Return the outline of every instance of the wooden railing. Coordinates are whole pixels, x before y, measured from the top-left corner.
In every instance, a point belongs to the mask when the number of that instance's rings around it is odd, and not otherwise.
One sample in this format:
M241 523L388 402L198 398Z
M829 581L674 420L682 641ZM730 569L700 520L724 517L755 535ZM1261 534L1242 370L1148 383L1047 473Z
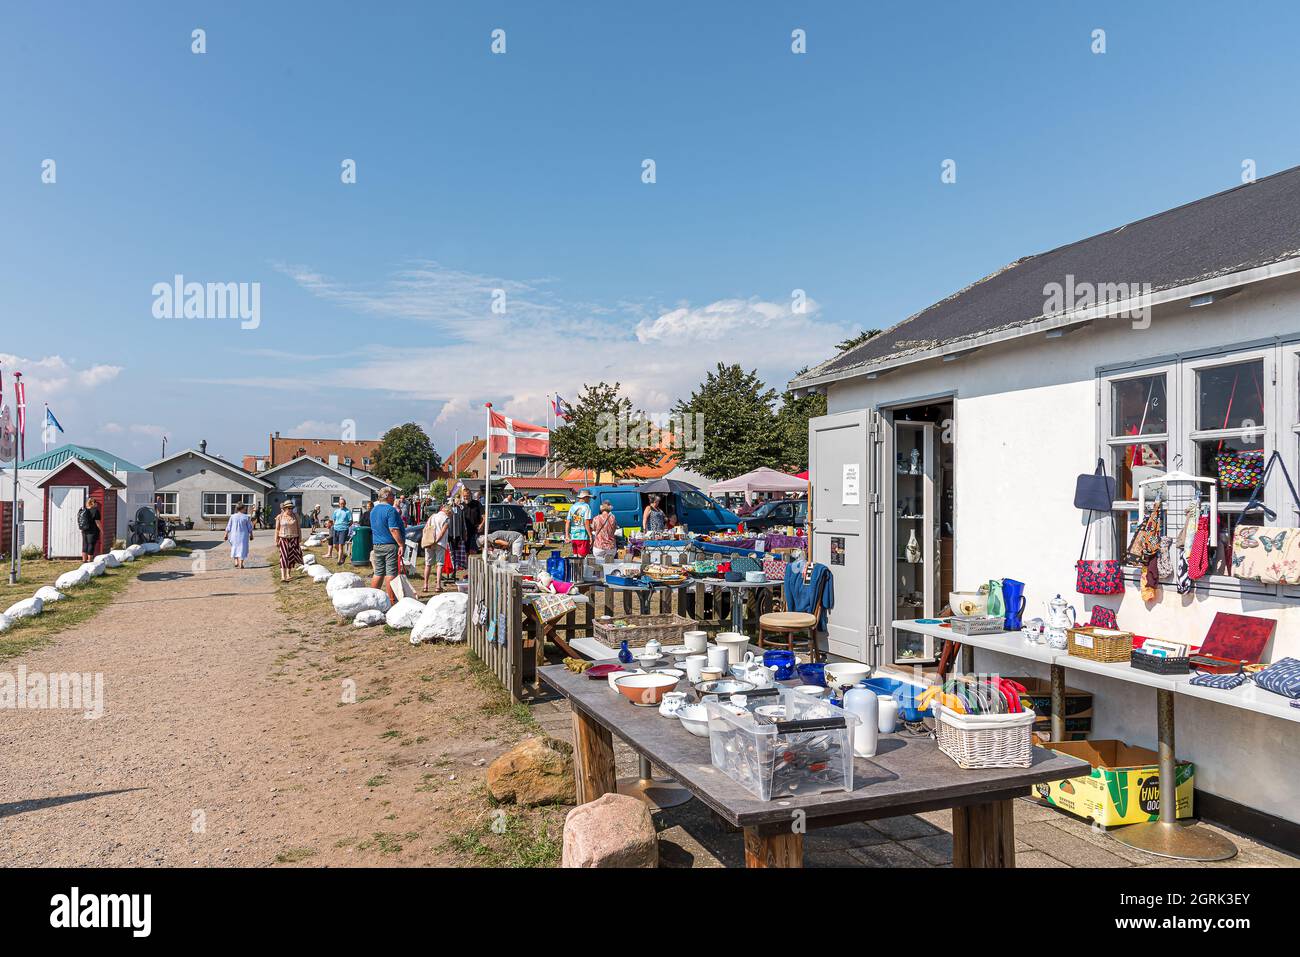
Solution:
M467 610L467 641L470 648L516 701L523 697L523 684L526 673L532 672L532 661L525 662L522 589L519 576L507 569L484 565L481 556L473 555L468 563L469 596ZM480 602L487 608L487 620L480 623L475 619ZM493 641L487 640L495 620L496 626Z

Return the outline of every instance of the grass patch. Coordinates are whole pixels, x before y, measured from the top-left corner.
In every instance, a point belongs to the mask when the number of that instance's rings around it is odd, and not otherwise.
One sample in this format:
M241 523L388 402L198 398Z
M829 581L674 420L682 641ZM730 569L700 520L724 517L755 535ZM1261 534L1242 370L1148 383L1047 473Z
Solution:
M532 818L517 812L512 814L498 808L472 827L448 840L445 846L483 866L519 868L553 867L558 864L562 850L562 840L559 834L562 825L549 814Z
M388 780L386 775L378 775L368 779L365 786L372 788L381 786L387 784Z
M300 847L298 848L290 848L278 853L275 859L277 863L297 863L314 856L318 852L311 848Z
M466 650L465 657L467 668L471 679L477 687L488 695L489 701L479 708L485 715L508 717L529 731L540 731L541 727L528 705L514 700L483 661L471 651Z
M105 574L80 587L68 591L64 601L46 604L42 614L33 618L18 619L0 638L0 661L27 653L46 644L60 632L92 619L141 573L163 559L190 554L188 549L178 548L167 552L142 556L134 561L107 570ZM0 611L19 601L31 597L42 585L52 585L59 575L77 568L82 564L79 560L37 560L23 561L19 583L8 585L6 567L0 583Z
M374 832L371 839L357 845L358 850L376 849L382 854L388 855L400 853L403 849L402 840L411 841L416 839L420 836L419 832L408 832L404 834L400 834L393 832Z

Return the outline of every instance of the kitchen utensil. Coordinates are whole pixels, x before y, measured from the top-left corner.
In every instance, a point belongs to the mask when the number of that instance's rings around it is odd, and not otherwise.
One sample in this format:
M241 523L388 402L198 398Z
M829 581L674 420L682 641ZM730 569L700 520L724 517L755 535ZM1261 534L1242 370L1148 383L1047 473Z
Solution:
M676 716L687 731L693 735L705 738L709 735L707 710L701 703L692 705L686 705L678 709Z
M763 653L762 662L764 666L776 668L775 679L781 681L788 680L794 676L795 672L796 659L793 652L782 650L770 650Z
M646 707L657 706L662 702L663 696L677 685L677 679L672 676L654 673L634 673L618 679L615 683L617 690L636 706Z
M608 673L607 680L611 690L618 691L616 683L619 678L636 673L631 671L621 669Z
M812 684L801 684L792 688L791 691L813 698L822 698L828 690L823 686Z
M707 663L707 657L702 654L694 654L687 657L684 662L684 665L687 677L693 684L698 682L701 677L701 673Z
M962 617L972 617L986 615L988 597L977 592L950 592L949 597L949 605L954 615Z
M677 691L670 691L664 694L660 708L660 712L666 716L675 716L677 711L685 705L687 695L685 692Z
M707 633L703 631L695 630L683 632L683 640L686 648L692 653L697 653L701 654L705 652L707 647Z
M743 661L749 640L747 636L741 633L731 632L722 632L715 636L715 641L718 646L724 648L728 652L730 666Z
M721 671L725 671L729 668L731 663L728 649L720 645L711 646L707 651L707 659L709 668L715 668Z
M1026 603L1024 593L1025 587L1024 583L1005 577L1002 581L1003 603L1005 621L1004 626L1006 630L1011 631L1020 629Z
M719 678L721 679L704 681L696 686L696 690L701 694L712 694L725 695L749 693L755 690L755 685L750 682L733 678Z
M801 681L804 685L824 687L826 683L824 662L797 664L796 671Z

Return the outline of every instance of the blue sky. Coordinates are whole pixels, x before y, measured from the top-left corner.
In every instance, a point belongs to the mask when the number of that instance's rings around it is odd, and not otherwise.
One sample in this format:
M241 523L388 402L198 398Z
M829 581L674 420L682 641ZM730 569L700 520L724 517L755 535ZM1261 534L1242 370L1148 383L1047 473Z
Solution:
M364 438L406 419L424 423L445 454L455 432L481 431L483 400L541 421L548 391L571 395L585 382L620 379L647 411L663 411L717 360L742 362L775 383L830 354L844 334L894 322L1013 260L1238 184L1245 158L1263 175L1300 163L1300 128L1294 121L1296 5L1253 2L1244 18L1207 3L706 3L119 3L6 3L0 15L0 360L28 373L34 409L48 400L72 439L151 461L165 431L173 449L208 442L227 458L265 449L267 432L333 434L350 418ZM261 323L154 318L152 287L180 273L189 281L261 283ZM809 313L790 313L793 289L811 297ZM792 29L807 30L807 54L790 52ZM506 30L506 54L490 53L490 32ZM339 182L344 159L357 161L357 183ZM506 290L506 315L491 313L492 290ZM207 31L207 53L191 53L193 29ZM957 182L940 182L943 160L956 160ZM1092 30L1105 29L1106 53L1091 53ZM56 160L57 182L41 183L43 160ZM643 159L655 160L657 183L641 182Z

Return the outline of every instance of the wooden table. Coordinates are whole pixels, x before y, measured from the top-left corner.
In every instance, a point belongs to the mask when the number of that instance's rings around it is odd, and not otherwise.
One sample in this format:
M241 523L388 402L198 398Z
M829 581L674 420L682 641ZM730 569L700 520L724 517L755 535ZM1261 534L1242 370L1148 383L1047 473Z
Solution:
M1086 762L1036 747L1031 768L962 770L927 737L898 734L883 736L876 757L855 759L854 790L762 801L711 765L709 739L690 735L677 720L662 717L656 708L638 708L610 689L608 683L570 672L561 665L541 668L541 679L568 699L572 708L578 802L583 804L615 790L613 739L615 734L638 754L664 770L731 825L743 828L747 867L802 867L803 835L807 829L947 808L953 809L954 865L964 867L1014 867L1014 823L1011 800L1026 793L1033 784L1077 776L1091 770Z

